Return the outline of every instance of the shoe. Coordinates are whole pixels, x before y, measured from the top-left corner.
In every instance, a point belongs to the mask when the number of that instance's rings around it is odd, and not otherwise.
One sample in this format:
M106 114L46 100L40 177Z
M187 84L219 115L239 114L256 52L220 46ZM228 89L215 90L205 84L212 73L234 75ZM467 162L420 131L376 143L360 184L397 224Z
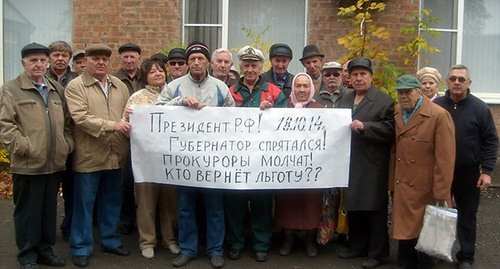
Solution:
M259 262L264 262L268 260L268 253L266 252L256 252L255 260Z
M79 267L87 267L89 264L89 256L73 256L73 261L74 265L78 266Z
M175 243L170 245L169 244L168 248L172 254L179 254L181 251L181 249L178 244Z
M40 264L49 265L47 266L56 267L61 267L65 265L66 263L64 259L60 259L53 255L49 255L51 256L39 257L37 262Z
M154 249L152 248L147 248L143 250L142 251L141 253L144 258L150 259L154 258Z
M181 267L185 265L194 258L183 254L179 254L172 262L172 265L175 267Z
M124 247L122 246L120 246L114 249L105 251L105 252L114 254L120 256L128 256L132 253L128 250L124 249Z
M125 235L131 234L135 229L134 225L121 225L120 228L120 232Z
M311 238L307 238L305 243L306 253L309 258L314 258L318 256L318 251L317 246L313 239Z
M238 260L241 256L241 250L235 249L230 249L229 253L228 254L228 258L232 260Z
M224 260L222 256L215 255L211 257L211 264L212 268L222 268L224 265Z
M28 264L24 264L20 267L23 269L40 269L40 267L35 263L30 263Z
M290 234L285 236L285 239L280 248L279 253L282 256L288 256L293 248L295 241L295 236L292 234Z
M346 259L351 259L359 257L365 257L368 255L366 254L359 254L351 250L347 250L349 251L343 251L339 253L339 258Z
M381 263L381 261L372 258L368 258L366 261L361 264L362 268L370 269L378 267Z
M471 263L465 262L461 262L458 264L458 268L461 269L471 269L473 268Z

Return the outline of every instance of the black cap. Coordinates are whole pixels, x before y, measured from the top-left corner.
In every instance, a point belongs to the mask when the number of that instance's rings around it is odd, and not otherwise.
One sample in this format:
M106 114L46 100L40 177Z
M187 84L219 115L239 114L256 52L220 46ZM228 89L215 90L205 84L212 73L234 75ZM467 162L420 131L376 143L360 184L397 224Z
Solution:
M128 43L119 47L118 51L119 53L120 54L125 51L134 51L138 53L139 55L141 54L141 50L140 46L137 45L132 43Z
M367 58L358 58L351 60L348 65L348 72L351 73L353 68L359 67L364 68L369 70L372 75L373 73L373 64L371 60Z
M168 61L174 58L179 58L186 59L185 49L181 48L174 48L170 50L167 57L167 61Z
M193 41L195 42L190 43L186 49L186 55L185 59L187 60L192 53L201 53L205 55L208 61L210 61L211 57L210 56L210 51L207 45L203 43L197 41Z
M37 43L34 42L24 46L21 51L21 54L22 58L23 58L28 55L34 53L45 53L47 56L48 58L49 54L49 50L47 47Z
M281 43L277 43L272 45L269 51L269 58L272 58L276 56L285 56L290 58L291 59L293 58L293 54L291 48L286 44Z
M301 61L309 57L315 56L319 56L323 58L324 56L324 54L321 54L317 46L313 44L314 45L308 45L304 47L302 57L300 60Z
M151 59L155 58L161 60L165 65L168 61L168 59L166 55L162 53L157 53L153 55L152 54Z

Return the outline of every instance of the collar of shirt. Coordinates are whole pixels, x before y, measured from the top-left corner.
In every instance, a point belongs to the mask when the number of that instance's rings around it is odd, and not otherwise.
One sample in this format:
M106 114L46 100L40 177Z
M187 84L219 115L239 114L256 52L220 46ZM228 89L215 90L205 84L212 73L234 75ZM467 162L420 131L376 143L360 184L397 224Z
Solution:
M423 100L423 95L421 95L419 99L417 101L415 105L415 106L411 112L409 112L405 109L404 108L402 109L403 113L403 120L405 125L409 120L415 113L421 105Z
M272 72L274 79L278 85L279 88L282 89L283 89L284 86L286 82L287 78L287 76L286 72L282 78L277 75L273 70Z
M42 97L46 105L47 103L47 85L45 77L42 77L42 83L40 84L32 80L31 80L33 84Z

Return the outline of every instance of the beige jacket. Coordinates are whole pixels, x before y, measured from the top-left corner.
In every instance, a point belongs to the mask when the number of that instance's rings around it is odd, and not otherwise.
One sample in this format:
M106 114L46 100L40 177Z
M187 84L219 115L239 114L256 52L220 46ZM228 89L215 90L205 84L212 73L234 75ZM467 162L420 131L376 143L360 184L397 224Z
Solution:
M455 155L455 130L453 121L449 113L443 108L424 97L422 104L406 124L404 124L402 108L398 105L395 110L396 132L396 138L391 155L391 166L389 181L389 190L394 191L393 202L392 227L392 238L399 240L405 240L417 238L423 225L423 219L426 205L434 204L438 201L447 201L448 206L451 206L451 196L450 191L453 178Z
M30 175L48 174L65 170L65 164L67 156L72 150L74 145L70 125L70 119L65 106L62 86L53 80L46 77L47 90L48 96L46 105L42 97L26 73L23 73L15 79L6 83L0 90L0 137L5 146L11 153L11 173Z
M124 83L114 76L108 75L108 99L104 94L97 79L92 76L87 70L84 73L70 82L65 90L65 94L69 110L72 118L75 124L75 142L76 146L73 156L73 170L76 172L94 172L104 170L118 169L124 167L129 145L128 138L121 134L114 132L114 126L117 121L120 121L127 101L129 97L128 90Z

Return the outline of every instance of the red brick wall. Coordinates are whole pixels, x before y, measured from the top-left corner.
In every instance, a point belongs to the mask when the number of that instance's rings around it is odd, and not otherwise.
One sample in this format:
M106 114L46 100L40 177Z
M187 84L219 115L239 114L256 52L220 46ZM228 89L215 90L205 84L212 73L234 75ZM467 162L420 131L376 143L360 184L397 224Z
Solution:
M337 39L347 34L352 31L351 22L339 22L337 15L339 8L339 0L309 0L309 17L308 22L309 26L308 39L308 44L316 44L325 55L325 61L335 61L348 53L345 48L337 43ZM410 67L405 67L403 63L399 58L396 50L397 46L409 41L414 37L406 37L401 35L399 31L402 27L415 25L416 22L408 15L419 11L419 0L391 0L386 2L386 9L377 13L373 13L373 20L378 26L382 26L389 30L391 35L390 38L383 41L376 41L376 44L388 51L390 61L397 66L406 70L410 73L416 72L416 66Z
M179 43L181 36L181 0L73 0L73 44L78 49L84 49L87 44L96 43L102 43L111 47L113 51L110 70L113 72L119 68L118 49L122 44L129 43L134 43L141 46L143 57L147 57L158 52L162 49L170 49L170 42Z

